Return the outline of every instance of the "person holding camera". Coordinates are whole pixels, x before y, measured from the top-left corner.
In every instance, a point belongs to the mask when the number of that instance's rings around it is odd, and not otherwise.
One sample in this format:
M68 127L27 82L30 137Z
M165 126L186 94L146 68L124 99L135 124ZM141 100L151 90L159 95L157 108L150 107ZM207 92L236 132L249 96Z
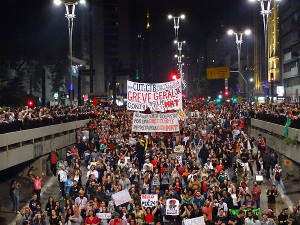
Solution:
M273 168L274 178L274 184L276 188L277 191L278 185L280 185L285 195L287 192L284 186L282 179L281 180L283 170L282 169L278 164L276 164L274 170Z
M20 213L19 210L19 197L21 184L16 181L17 180L12 180L10 187L10 195L12 199L13 203L13 207L14 213Z

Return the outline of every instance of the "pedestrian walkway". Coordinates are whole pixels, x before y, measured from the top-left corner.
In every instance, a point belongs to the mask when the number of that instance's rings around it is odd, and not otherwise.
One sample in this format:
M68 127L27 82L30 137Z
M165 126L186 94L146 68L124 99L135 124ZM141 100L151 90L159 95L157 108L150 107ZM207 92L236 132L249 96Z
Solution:
M22 217L20 214L16 215L13 211L13 206L9 194L10 180L15 179L22 183L22 186L20 190L20 211L24 206L28 206L29 201L32 197L33 191L33 185L29 178L16 176L16 177L10 179L0 185L0 189L1 193L6 193L8 194L2 194L0 200L1 207L0 212L0 225L22 225ZM45 209L45 205L47 204L49 196L53 197L55 201L59 201L62 208L64 207L65 200L60 200L62 196L59 190L58 178L54 176L50 175L45 177L43 183L40 202L41 202L43 211ZM83 166L81 166L82 174L82 180L84 186L86 182L86 177L87 169ZM47 225L48 223L48 219L46 219Z

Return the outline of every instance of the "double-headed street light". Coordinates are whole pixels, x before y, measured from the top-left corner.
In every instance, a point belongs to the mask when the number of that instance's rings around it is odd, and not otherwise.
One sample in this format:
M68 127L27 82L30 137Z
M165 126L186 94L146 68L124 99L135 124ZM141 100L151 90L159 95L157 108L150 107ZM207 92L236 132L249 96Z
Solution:
M72 51L73 31L73 22L76 17L75 13L75 9L76 5L80 4L84 4L87 2L84 0L54 0L54 4L57 5L65 4L66 12L65 16L68 20L69 41L69 49L70 67L70 87L69 85L70 93L70 105L72 105L72 101L74 96L73 93L72 74L72 55L73 55Z
M175 36L175 40L178 40L178 36L179 24L180 19L185 19L185 15L183 13L182 15L175 17L171 15L168 15L169 20L170 19L173 19L174 21Z
M235 35L236 37L236 41L238 53L238 71L241 76L239 76L238 81L239 87L241 87L244 79L246 85L246 89L249 89L247 88L248 84L247 81L246 81L241 72L241 49L243 41L243 35L249 35L251 34L251 30L247 29L244 31L239 31L237 32L231 29L227 31L228 35ZM248 90L246 90L246 95L248 95ZM248 97L247 100L248 102Z

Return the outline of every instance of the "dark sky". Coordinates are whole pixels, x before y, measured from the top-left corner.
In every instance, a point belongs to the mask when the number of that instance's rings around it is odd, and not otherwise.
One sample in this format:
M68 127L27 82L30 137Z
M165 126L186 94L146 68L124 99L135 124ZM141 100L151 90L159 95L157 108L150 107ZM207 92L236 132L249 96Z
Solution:
M244 27L250 27L253 22L253 6L246 0L145 0L149 4L154 47L157 65L162 70L167 70L174 59L171 57L175 48L173 43L174 37L174 33L173 22L167 19L167 14L179 15L183 13L186 15L186 20L181 20L179 35L182 40L187 40L186 48L190 49L189 56L193 58L204 51L204 36L209 33L222 24L224 28L224 33L230 27L241 29ZM0 17L0 55L27 55L30 57L39 54L49 54L60 55L67 51L68 45L67 20L64 18L65 10L63 6L57 7L52 4L52 0L7 0L5 1L0 1L1 12ZM85 10L77 7L77 17L81 10Z

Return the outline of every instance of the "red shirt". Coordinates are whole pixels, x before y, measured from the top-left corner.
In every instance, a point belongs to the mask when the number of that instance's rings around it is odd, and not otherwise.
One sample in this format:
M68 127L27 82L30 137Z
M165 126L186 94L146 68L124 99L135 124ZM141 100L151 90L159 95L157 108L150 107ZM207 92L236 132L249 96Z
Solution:
M73 158L77 158L78 156L78 149L77 148L73 148L71 151L71 153L73 157Z
M56 154L54 151L51 155L51 164L57 164L56 155Z
M101 222L100 221L98 217L96 216L95 215L91 221L90 217L87 217L85 221L85 224L91 224L89 225L93 224L97 224Z
M202 213L208 214L207 215L207 220L212 220L212 213L213 207L211 206L207 207L203 207L202 209Z
M37 190L41 190L41 183L43 178L41 178L38 180L34 178L32 178L32 179L34 183L34 189Z

